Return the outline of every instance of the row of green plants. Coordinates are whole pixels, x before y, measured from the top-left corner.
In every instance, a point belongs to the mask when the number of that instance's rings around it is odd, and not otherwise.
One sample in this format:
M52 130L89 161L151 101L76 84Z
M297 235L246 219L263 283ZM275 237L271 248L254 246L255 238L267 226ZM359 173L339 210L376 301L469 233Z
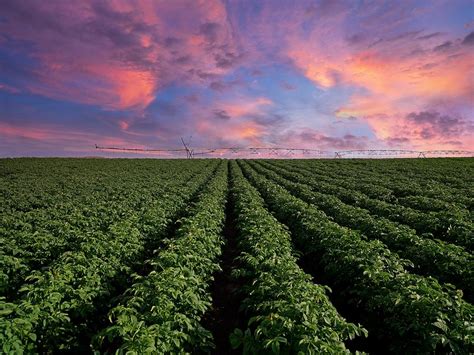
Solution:
M440 282L450 282L466 292L465 298L469 300L473 300L474 278L474 257L462 248L442 241L422 238L409 228L390 221L384 218L373 217L367 210L348 205L340 201L337 197L315 191L311 189L315 184L300 175L275 167L271 170L253 162L251 164L258 172L263 174L306 202L312 204L333 218L336 223L358 231L371 239L381 240L392 251L409 260L413 263L411 270L417 273L436 277ZM291 181L282 177L287 176Z
M249 317L247 328L235 330L231 337L233 348L241 348L244 354L280 353L285 354L322 354L349 353L344 341L367 333L362 327L345 321L330 302L326 294L328 288L312 282L312 278L297 265L297 260L293 253L290 236L286 228L276 220L266 208L263 200L257 191L243 176L238 165L234 161L230 163L231 169L231 196L234 206L237 228L239 233L238 246L240 253L237 259L239 268L234 270L234 276L246 280L241 292L245 295L241 307Z
M474 207L474 199L471 192L469 194L469 184L470 178L466 177L464 181L465 189L457 189L446 185L438 181L431 179L435 166L440 164L441 160L432 161L422 176L414 177L408 177L409 172L416 166L416 160L410 159L405 164L404 168L397 168L390 170L390 165L398 163L393 160L380 160L372 161L368 160L344 161L320 161L314 160L303 162L301 164L307 166L314 172L336 178L342 177L352 181L362 186L376 186L391 190L390 198L398 199L402 197L413 196L423 196L437 199L462 208L467 209L472 212ZM453 176L453 172L452 165L455 161L447 159L447 165L442 170L445 175ZM463 169L468 172L473 170L468 167L469 160L463 160L467 166ZM300 162L294 163L300 165Z
M396 200L398 204L409 207L424 212L434 211L435 212L447 211L451 213L457 213L463 217L461 218L471 221L473 220L473 214L461 207L456 204L448 202L435 198L419 195L417 196L411 196L401 197Z
M149 249L159 245L159 241L166 235L168 228L181 212L191 197L212 175L214 169L210 168L195 176L192 182L187 181L187 174L174 178L181 183L175 183L162 190L150 189L143 201L148 201L147 206L131 211L121 219L87 234L74 250L65 252L47 268L34 271L20 289L21 296L15 301L0 300L0 341L4 353L42 352L54 350L69 350L79 347L83 341L97 325L96 316L108 308L111 301L116 294L131 281L130 276L135 268L140 267ZM147 183L166 184L161 176ZM143 195L148 190L141 190L136 192ZM109 208L114 209L115 205L111 203Z
M225 217L224 208L227 192L227 164L221 163L215 177L202 189L196 203L190 208L188 217L180 219L178 228L174 236L164 241L163 246L159 253L148 262L152 269L147 275L136 278L135 283L126 291L124 299L108 313L112 324L102 331L97 338L98 347L109 352L113 350L118 354L139 354L152 353L157 354L208 351L212 348L212 334L202 326L200 322L202 317L211 305L209 286L215 272L220 269L218 260L223 242L221 234Z
M329 281L337 297L353 307L358 319L369 331L369 339L381 341L390 350L395 353L407 353L452 352L458 354L468 354L474 350L474 307L462 299L462 294L449 285L443 285L431 277L425 277L410 273L405 268L411 262L401 259L378 240L367 240L357 232L340 226L324 213L313 206L292 195L282 187L260 175L245 162L239 161L244 174L259 191L270 209L281 222L289 226L298 249L313 260L313 268L320 271Z
M470 251L474 250L474 223L471 223L469 214L466 210L452 209L450 211L430 212L423 212L397 204L389 203L381 200L370 198L366 195L355 190L355 184L348 186L340 179L336 179L319 176L315 177L314 173L296 168L289 168L279 165L280 169L286 170L286 177L291 178L295 176L309 185L315 190L336 196L343 202L369 210L373 215L384 217L400 223L405 224L414 229L419 233L432 238L438 238L464 247Z

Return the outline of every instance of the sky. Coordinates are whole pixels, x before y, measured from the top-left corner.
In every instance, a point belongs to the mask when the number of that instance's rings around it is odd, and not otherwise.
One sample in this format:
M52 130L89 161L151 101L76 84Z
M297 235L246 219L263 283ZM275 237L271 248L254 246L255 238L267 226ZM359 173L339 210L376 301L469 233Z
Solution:
M470 0L392 1L280 0L172 0L49 1L1 0L0 5L0 156L73 156L118 155L95 150L95 145L140 148L179 148L181 136L194 147L296 147L335 151L355 149L474 150L474 2Z

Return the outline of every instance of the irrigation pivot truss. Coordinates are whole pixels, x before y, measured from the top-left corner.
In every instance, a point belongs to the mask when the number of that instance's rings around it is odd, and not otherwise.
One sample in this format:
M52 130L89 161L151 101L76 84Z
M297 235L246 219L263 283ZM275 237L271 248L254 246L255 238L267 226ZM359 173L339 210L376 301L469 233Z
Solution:
M110 147L103 147L96 145L95 144L95 148L99 150L111 150L120 151L141 152L147 152L151 153L156 152L154 153L161 152L181 152L186 150L184 149L156 149L136 148L130 148Z
M191 149L189 145L181 138L183 148L165 149L129 148L94 146L99 150L136 153L149 153L158 154L165 157L175 157L175 153L186 154L186 158L190 159L196 157L217 157L228 156L238 158L242 157L255 156L287 158L295 157L312 158L324 158L328 159L335 158L373 158L396 157L413 157L417 158L440 157L474 157L474 151L456 150L430 150L426 151L414 150L400 150L378 149L329 151L316 149L298 148L274 147L233 147L211 148Z
M373 149L367 150L353 150L335 151L335 158L340 158L347 157L345 158L366 157L382 157L411 156L415 156L419 158L435 157L452 156L466 157L470 157L474 156L474 152L470 151L458 150L430 150L426 151L410 150L393 150L381 149L377 150Z
M296 154L300 154L304 156L328 156L333 154L333 152L320 150L316 149L294 148L272 147L226 147L222 148L205 148L198 152L194 153L194 155L222 155L228 153L233 154L254 155L263 155L278 156L282 157L287 156L292 156Z

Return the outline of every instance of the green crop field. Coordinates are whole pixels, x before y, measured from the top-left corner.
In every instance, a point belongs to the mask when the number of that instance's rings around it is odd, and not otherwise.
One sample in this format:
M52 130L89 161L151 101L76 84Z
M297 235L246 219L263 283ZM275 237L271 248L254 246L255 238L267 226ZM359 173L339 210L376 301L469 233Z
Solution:
M261 354L337 354L363 352L378 354L474 353L474 162L473 158L352 160L226 160L82 159L0 159L0 354L73 353L164 354L168 353Z

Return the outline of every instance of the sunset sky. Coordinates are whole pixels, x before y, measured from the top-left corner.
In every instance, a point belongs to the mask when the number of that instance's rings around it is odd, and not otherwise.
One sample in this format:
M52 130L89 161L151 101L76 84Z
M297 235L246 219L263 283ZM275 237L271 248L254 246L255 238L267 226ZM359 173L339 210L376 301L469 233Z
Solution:
M474 150L474 2L469 0L395 1L276 1L146 0L140 1L50 1L1 0L0 5L0 156L86 156L102 154L94 150L94 144L123 147L168 148L179 147L181 136L192 137L194 147L252 146L280 146L334 150L357 149L453 149Z

